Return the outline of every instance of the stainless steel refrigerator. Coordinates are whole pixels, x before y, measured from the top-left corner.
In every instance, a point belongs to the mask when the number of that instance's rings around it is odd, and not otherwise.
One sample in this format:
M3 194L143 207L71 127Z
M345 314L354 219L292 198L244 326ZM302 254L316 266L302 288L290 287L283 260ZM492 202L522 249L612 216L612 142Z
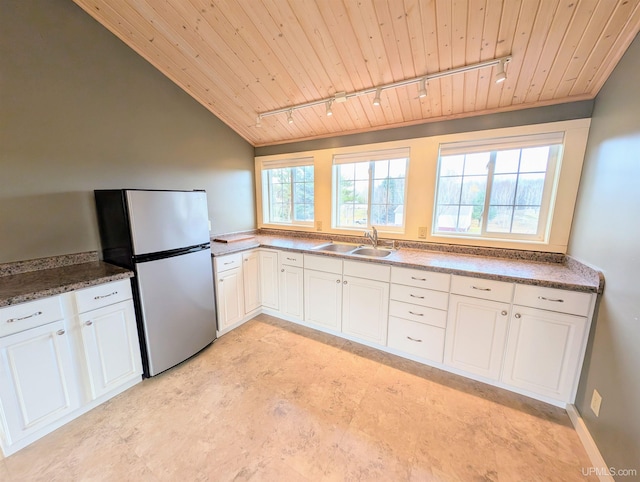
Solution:
M132 284L145 377L154 376L180 363L212 343L216 335L216 322L207 201L205 191L121 190L98 190L94 191L104 261L133 270L135 274Z

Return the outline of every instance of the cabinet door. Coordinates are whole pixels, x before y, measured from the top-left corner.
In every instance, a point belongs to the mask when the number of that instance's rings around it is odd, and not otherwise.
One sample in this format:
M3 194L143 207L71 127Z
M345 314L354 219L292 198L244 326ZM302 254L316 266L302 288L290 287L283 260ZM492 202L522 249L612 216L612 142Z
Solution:
M260 264L261 294L261 300L263 306L277 311L279 307L279 292L278 288L279 284L278 275L278 253L275 251L261 250L259 254Z
M218 307L219 312L218 315L219 330L223 330L232 325L240 321L244 315L244 304L242 272L240 268L236 268L217 274L218 281L217 285Z
M253 311L259 308L261 304L260 281L260 268L259 255L257 251L243 254L243 267L244 303L244 310L245 314Z
M445 354L444 360L447 365L494 380L498 380L500 376L508 324L509 303L505 303L455 295L451 295L450 300L446 331Z
M572 403L572 394L580 366L585 332L587 325L587 318L514 305L511 319L502 381L510 385L526 389L559 400Z
M139 344L134 311L132 301L125 301L79 315L84 353L88 369L91 393L91 399L97 398L134 379L141 377L142 369Z
M301 320L304 318L303 313L303 268L299 267L285 265L281 265L280 280L280 312L284 314Z
M343 276L343 285L342 331L359 338L382 345L386 345L387 336L389 294L389 283L347 276Z
M305 321L340 332L341 326L342 294L342 275L305 269L304 272L304 305Z
M0 339L0 398L7 430L6 437L8 444L12 444L57 420L69 414L79 406L78 390L75 373L72 361L69 337L61 320L5 337Z

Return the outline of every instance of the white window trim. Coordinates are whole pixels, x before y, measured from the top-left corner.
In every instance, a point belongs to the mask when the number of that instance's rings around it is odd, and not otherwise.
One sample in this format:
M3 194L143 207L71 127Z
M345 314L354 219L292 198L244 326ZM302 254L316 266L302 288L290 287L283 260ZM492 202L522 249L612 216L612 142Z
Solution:
M270 186L267 180L267 170L299 167L304 166L313 166L315 171L314 157L301 157L290 159L278 159L262 160L260 166L260 177L262 189L262 212L263 220L269 220L264 222L265 225L270 225L280 227L301 227L308 228L314 226L315 220L309 221L294 221L292 216L292 222L275 222L270 219ZM314 194L315 192L315 172L314 174ZM293 208L293 193L291 193L292 205ZM315 194L314 196L314 213L315 211Z
M383 160L402 159L406 159L406 168L404 180L404 188L403 221L401 226L377 225L373 225L380 233L400 234L404 234L406 229L407 212L408 198L407 194L410 163L410 147L395 148L339 154L334 154L332 162L332 188L331 225L332 229L336 230L356 232L371 228L370 218L371 214L371 201L373 192L373 175L371 166L371 162ZM337 167L344 164L365 163L370 163L368 180L367 219L367 226L357 227L338 226L338 205Z
M561 132L550 132L546 133L469 141L441 144L439 150L433 206L433 213L431 235L440 238L516 242L520 241L548 244L552 225L557 188L559 181L565 133ZM523 149L544 146L558 146L558 149L550 153L545 178L536 234L531 235L514 233L494 233L486 231L488 216L484 214L482 219L481 234L452 233L437 230L437 200L440 177L440 160L442 156L460 155L481 152L492 152L515 149ZM492 165L487 174L487 181L485 201L483 212L488 213L494 173Z

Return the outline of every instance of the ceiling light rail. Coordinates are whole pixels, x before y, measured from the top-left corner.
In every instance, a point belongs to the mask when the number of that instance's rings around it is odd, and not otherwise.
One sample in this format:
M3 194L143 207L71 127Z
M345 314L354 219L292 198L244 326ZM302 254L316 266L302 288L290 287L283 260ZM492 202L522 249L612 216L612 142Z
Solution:
M495 79L495 83L502 83L506 78L505 65L512 60L512 56L506 56L426 75L370 88L348 93L344 92L340 92L331 97L264 112L258 114L256 120L256 127L262 127L262 120L266 117L286 113L288 124L294 123L293 112L302 109L322 105L326 105L326 115L329 116L333 115L332 107L334 103L339 103L346 102L348 99L365 95L374 94L373 105L378 106L381 104L380 95L382 91L414 84L419 84L418 97L423 98L427 96L427 81L451 76L467 72L474 71L489 67L497 66L497 71Z

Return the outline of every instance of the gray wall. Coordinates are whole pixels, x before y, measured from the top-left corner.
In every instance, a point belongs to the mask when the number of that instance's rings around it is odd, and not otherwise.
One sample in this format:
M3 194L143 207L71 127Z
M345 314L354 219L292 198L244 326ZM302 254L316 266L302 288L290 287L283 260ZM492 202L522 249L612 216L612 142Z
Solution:
M0 262L100 249L93 200L93 188L119 188L206 189L214 234L255 228L253 147L244 140L69 0L22 0L2 2L0 14L0 229Z
M637 89L640 84L640 37L637 37L597 97L594 110L576 210L569 246L569 254L601 269L605 276L605 289L584 368L576 404L608 465L619 469L634 468L640 473L640 177L640 96ZM598 390L603 398L599 419L595 417L589 407L594 388Z

